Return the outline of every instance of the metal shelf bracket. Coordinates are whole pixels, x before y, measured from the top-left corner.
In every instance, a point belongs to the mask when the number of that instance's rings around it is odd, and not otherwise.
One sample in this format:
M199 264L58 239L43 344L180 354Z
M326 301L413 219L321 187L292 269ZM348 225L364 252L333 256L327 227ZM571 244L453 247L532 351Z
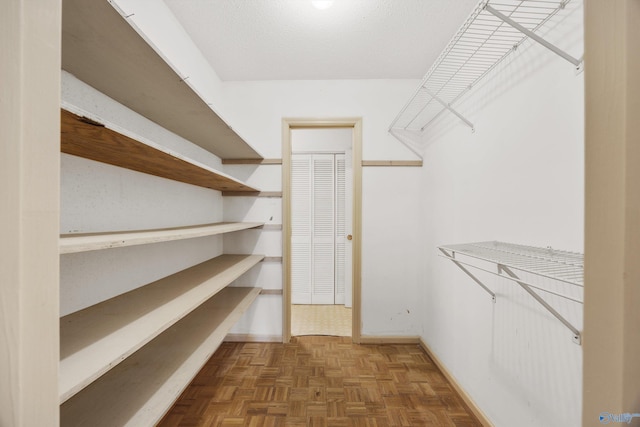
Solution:
M424 92L430 96L440 104L447 110L455 115L463 122L470 127L472 132L476 132L475 131L474 125L461 114L456 110L452 108L450 104L444 101L424 86L423 87ZM428 124L421 129L422 132Z
M581 69L583 61L575 58L556 46L546 40L497 10L488 4L486 4L484 9L493 15L514 28L558 55L574 65L577 69Z
M517 283L539 303L570 330L573 334L573 341L580 346L581 343L581 332L576 328L567 320L552 307L534 291L533 291L529 285L520 281L518 276L510 269L504 265L498 264L498 272L504 271L508 275L514 279L516 283Z
M492 291L485 285L459 262L455 258L455 251L450 254L442 248L438 249L450 260L464 272L476 283L480 286L489 294L490 294L494 303L496 302L496 294Z

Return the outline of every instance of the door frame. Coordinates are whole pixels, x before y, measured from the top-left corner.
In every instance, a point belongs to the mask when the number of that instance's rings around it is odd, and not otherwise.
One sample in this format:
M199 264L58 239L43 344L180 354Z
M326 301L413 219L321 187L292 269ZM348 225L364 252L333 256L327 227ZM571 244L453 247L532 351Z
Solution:
M360 342L361 332L361 266L362 238L361 233L362 225L362 118L330 118L324 119L282 118L282 191L283 255L283 331L282 335L284 344L291 340L291 153L291 129L352 128L352 157L353 179L352 250L352 340L355 344Z

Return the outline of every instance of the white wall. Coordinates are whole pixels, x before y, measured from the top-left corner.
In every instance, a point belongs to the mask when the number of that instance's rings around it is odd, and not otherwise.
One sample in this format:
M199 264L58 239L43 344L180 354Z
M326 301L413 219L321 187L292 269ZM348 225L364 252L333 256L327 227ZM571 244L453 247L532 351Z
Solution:
M572 333L513 283L482 272L477 276L497 293L497 303L450 261L437 257L437 245L493 240L583 252L584 157L583 74L577 74L572 65L540 46L528 42L465 97L459 108L476 126L475 134L450 114L429 130L426 138L420 188L427 226L423 238L422 321L423 339L496 426L577 426L581 425L582 348L571 341ZM576 56L582 55L582 10L578 7L567 20L546 34L549 39ZM582 328L582 306L576 303L554 301L561 312Z
M231 126L237 134L244 138L243 134L237 130L228 119L222 93L223 83L209 63L178 21L164 1L148 0L109 0L115 8L139 34L167 63L183 80L185 84L203 99L215 113Z
M60 233L82 233L161 228L209 223L222 221L222 198L220 192L142 173L74 156L63 154L61 161L61 204ZM65 255L60 256L60 314L65 315L166 276L221 254L224 240L220 235L201 238ZM65 108L113 125L131 136L149 141L212 167L220 166L221 162L216 156L164 129L109 98L64 71L62 77L62 97Z
M190 76L186 82L220 113L236 131L266 158L281 158L281 121L283 117L363 117L363 159L415 159L414 155L387 133L387 127L417 85L417 80L220 82L214 70L208 65L163 2L115 0L125 15L134 14L129 20L155 47L182 76ZM421 258L416 230L422 222L419 209L414 209L419 182L416 169L365 169L363 177L363 335L415 335L420 331L418 287ZM277 296L261 296L232 332L262 335L281 335L281 299ZM272 224L281 224L282 213L279 199L238 198L224 198L224 221L261 221ZM277 166L226 166L225 171L265 191L281 191L281 168ZM234 284L282 289L281 269L263 262L254 270ZM255 233L244 231L224 238L226 253L256 250ZM272 243L268 246L261 245L260 250L271 256L281 256L281 244ZM387 201L392 194L394 203Z
M420 277L422 258L418 229L423 225L422 211L415 204L419 193L419 168L365 168L363 174L362 335L419 335L421 321L421 308ZM238 130L267 158L280 158L282 141L281 126L282 118L314 118L363 117L363 156L364 160L385 159L415 159L414 155L387 133L387 127L419 82L412 80L369 80L365 81L295 81L227 82L223 84L225 114ZM281 335L281 299L262 296L232 332L262 335ZM278 210L277 215L281 222L280 199L224 198L225 220L270 220L272 215L263 209ZM257 184L264 191L281 191L281 167L265 165L261 166L226 166L225 172ZM269 283L281 289L283 277L278 277L278 284Z
M353 137L353 128L321 128L319 129L291 129L291 149L292 153L307 153L311 152L316 153L324 152L333 153L344 153L351 148Z

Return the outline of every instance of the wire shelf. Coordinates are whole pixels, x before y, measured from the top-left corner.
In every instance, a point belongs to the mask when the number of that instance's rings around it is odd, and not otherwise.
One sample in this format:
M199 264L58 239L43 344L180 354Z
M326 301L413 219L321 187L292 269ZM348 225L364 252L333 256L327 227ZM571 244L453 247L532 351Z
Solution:
M441 246L440 248L482 260L498 264L518 270L556 280L580 287L584 287L584 266L583 255L579 253L555 250L551 248L542 248L494 241L492 242L484 242Z
M541 287L533 283L526 277L521 277L523 271L526 276L532 275L554 280L572 286L581 294L584 287L584 255L579 253L493 241L462 244L444 245L437 248L443 253L445 257L453 262L475 282L491 295L494 302L496 301L496 294L465 267L469 267L502 277L517 283L547 310L573 332L573 340L579 344L581 340L581 332L566 319L544 299L540 296L539 291L582 304L583 298ZM489 270L460 258L458 254L497 265L497 271Z
M566 7L570 0L558 1L530 0L482 0L467 19L426 74L417 90L391 124L388 131L405 144L412 134L421 135L425 128L445 111L449 110L473 129L473 124L453 109L453 105L480 80L528 38L532 38L572 63L577 67L581 66L582 61L571 56L537 36L535 32L555 15Z

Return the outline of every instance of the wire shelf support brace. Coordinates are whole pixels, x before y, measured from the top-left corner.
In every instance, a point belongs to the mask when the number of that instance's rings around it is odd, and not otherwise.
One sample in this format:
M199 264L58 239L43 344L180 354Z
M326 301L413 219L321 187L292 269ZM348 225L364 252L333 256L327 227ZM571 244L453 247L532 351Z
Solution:
M480 242L474 243L442 246L438 248L445 258L451 261L488 293L492 296L492 301L496 303L496 294L492 291L464 266L467 266L507 279L516 283L565 326L572 332L572 339L577 344L581 345L581 331L577 328L546 301L534 289L566 299L576 303L583 304L583 300L569 295L540 287L521 279L513 270L517 270L530 274L554 280L580 289L584 288L584 279L583 254L554 250L550 248L542 248L519 245L501 242ZM495 264L498 270L492 271L456 258L456 254Z
M457 101L477 84L480 80L526 40L531 39L557 54L580 70L583 62L542 37L535 32L558 13L564 10L570 1L528 0L482 0L463 24L426 74L415 92L390 125L389 132L415 152L407 140L421 137L425 129L446 111L451 112L474 132L474 124L454 107Z

